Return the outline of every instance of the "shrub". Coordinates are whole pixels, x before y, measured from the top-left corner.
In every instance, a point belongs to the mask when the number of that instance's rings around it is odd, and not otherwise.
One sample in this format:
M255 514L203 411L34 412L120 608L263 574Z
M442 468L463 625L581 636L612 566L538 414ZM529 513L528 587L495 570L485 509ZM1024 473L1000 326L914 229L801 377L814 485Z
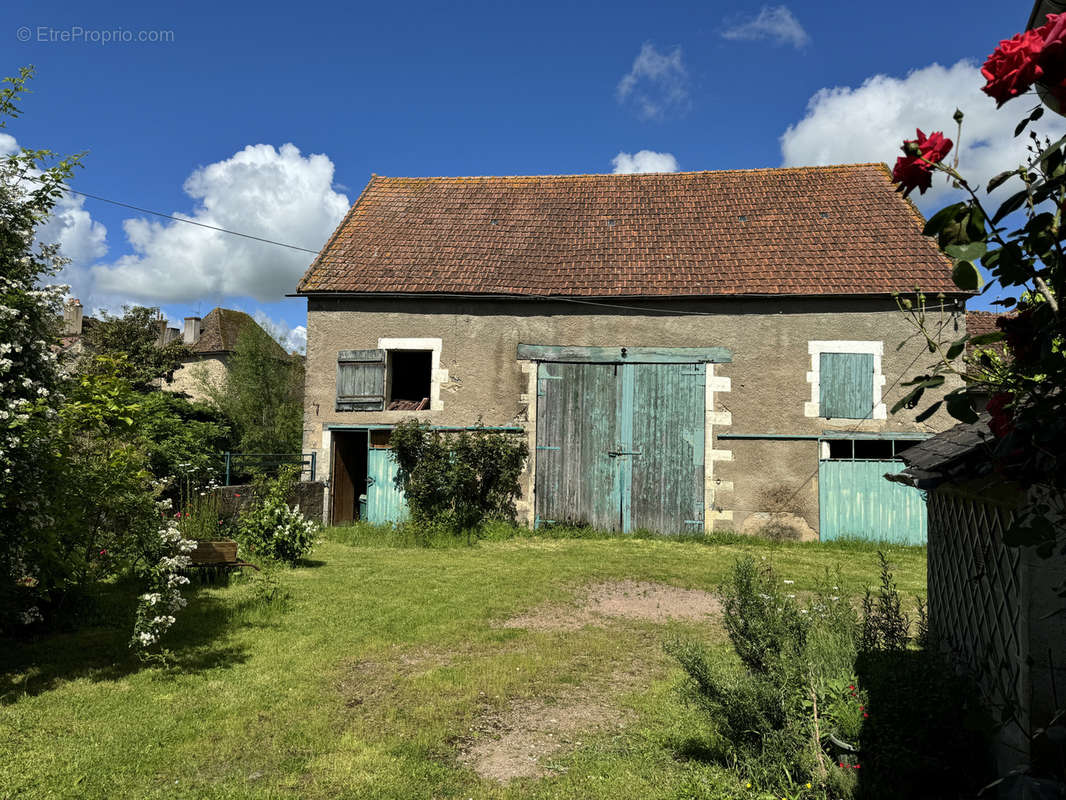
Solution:
M811 601L803 608L772 568L747 557L735 563L731 583L725 588L724 623L740 666L714 658L704 646L691 642L675 642L669 648L689 676L684 690L688 699L709 712L724 746L724 760L735 764L741 775L761 789L786 790L797 782L815 781L837 797L848 793L856 778L850 771L832 765L823 743L844 732L834 728L834 716L826 714L827 700L855 682L850 672L854 658L857 620L846 600L834 592L829 576Z
M879 551L880 583L876 599L868 588L863 599L863 616L861 638L863 652L881 651L900 652L906 650L910 640L910 620L908 615L902 611L902 603L885 555Z
M286 502L297 473L296 468L284 468L276 478L260 477L255 480L253 502L240 513L237 524L239 541L259 556L293 564L311 552L318 535L318 525L302 515L297 505L289 506Z
M479 427L473 431L451 434L432 429L414 419L398 424L390 441L399 467L396 482L403 491L415 522L443 524L456 533L479 534L484 521L494 518L514 521L516 517L515 499L521 494L519 479L528 454L528 446L523 439Z
M983 728L968 701L968 690L935 653L911 648L910 621L904 610L887 561L880 552L881 579L877 594L866 592L862 620L840 589L840 578L828 575L802 607L773 570L748 557L735 563L731 583L725 588L724 621L734 652L726 658L694 642L675 642L668 648L686 670L685 696L709 713L719 739L721 761L733 766L739 778L774 796L795 796L795 787L810 782L820 796L832 798L931 797L960 796L983 785L981 771L970 764L981 752Z
M190 582L189 578L179 573L190 565L189 553L195 548L195 542L184 537L176 524L168 523L159 530L154 556L157 560L145 570L146 591L139 596L138 603L130 647L143 655L163 636L176 621L175 615L188 604L181 594L181 588Z

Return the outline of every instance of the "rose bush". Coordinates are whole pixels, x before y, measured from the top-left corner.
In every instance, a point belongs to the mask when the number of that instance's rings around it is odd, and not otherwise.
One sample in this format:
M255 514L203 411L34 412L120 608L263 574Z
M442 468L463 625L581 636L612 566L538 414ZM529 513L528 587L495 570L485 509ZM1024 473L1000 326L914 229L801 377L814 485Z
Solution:
M984 279L979 264L990 278L983 291L997 285L1008 296L994 302L1014 312L999 319L997 332L945 342L925 329L924 299L899 298L902 306L911 314L937 359L927 372L903 384L912 387L893 408L915 407L925 390L942 386L947 372L959 374L965 383L919 413L921 422L943 405L958 420L974 422L986 403L995 440L991 455L992 466L1000 475L1027 490L1038 486L1034 501L1015 520L1005 539L1012 544L1035 544L1044 556L1063 546L1054 523L1066 491L1066 335L1059 301L1066 290L1063 213L1066 202L1066 137L1054 141L1030 131L1029 157L989 180L984 194L1014 183L1015 190L994 210L986 208L982 196L956 167L943 162L951 144L938 132L924 138L919 130L919 139L907 141L893 177L901 192L929 186L933 173L943 172L966 196L930 217L923 232L936 237L941 249L954 262L953 278L961 290L979 290ZM1044 25L1001 42L983 66L984 91L1001 106L1038 86L1054 104L1066 98L1066 14L1052 14ZM970 348L977 350L996 341L1005 341L1005 357L974 357L962 368L957 360ZM1042 116L1044 108L1037 104L1016 126L1016 136ZM962 113L954 114L961 131Z

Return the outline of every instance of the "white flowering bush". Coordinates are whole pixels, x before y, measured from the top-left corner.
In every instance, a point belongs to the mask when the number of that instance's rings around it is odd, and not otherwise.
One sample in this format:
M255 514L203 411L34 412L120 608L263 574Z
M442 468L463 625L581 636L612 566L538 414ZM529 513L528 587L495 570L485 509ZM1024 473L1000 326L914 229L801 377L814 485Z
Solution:
M36 604L44 589L27 585L26 577L47 583L47 571L37 571L41 554L55 549L48 528L52 523L46 488L55 485L52 446L59 395L60 370L52 346L56 339L64 286L47 285L64 264L57 245L37 244L35 232L50 213L79 157L58 160L50 151L24 149L0 159L0 509L0 630L40 621L42 614ZM0 130L19 113L17 102L32 71L24 68L18 77L5 79L0 90Z
M188 604L181 592L181 588L189 583L189 578L180 573L192 563L188 554L197 546L194 540L184 538L176 523L169 522L159 530L159 549L161 556L147 571L147 591L140 595L130 647L143 653L156 644L176 621L176 614Z
M256 555L292 564L310 553L318 536L318 525L304 517L297 505L288 506L287 498L295 476L291 470L285 470L276 479L261 479L256 482L254 502L240 514L238 521L238 532L241 543L253 551Z

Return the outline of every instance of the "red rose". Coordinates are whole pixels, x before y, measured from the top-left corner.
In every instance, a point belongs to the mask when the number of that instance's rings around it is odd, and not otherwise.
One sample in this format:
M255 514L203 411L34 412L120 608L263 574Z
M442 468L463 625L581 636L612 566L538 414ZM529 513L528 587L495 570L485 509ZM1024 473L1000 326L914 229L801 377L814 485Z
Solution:
M1041 35L1043 44L1036 58L1037 65L1044 72L1041 82L1053 90L1062 88L1061 84L1066 76L1066 14L1049 14L1046 24L1035 30Z
M1003 40L988 58L981 70L987 82L982 90L997 101L997 106L1001 106L1009 100L1029 90L1033 83L1042 77L1043 70L1036 60L1044 45L1045 39L1041 29L1015 34L1010 40ZM1049 54L1049 58L1053 55L1054 50Z
M892 181L901 185L898 190L903 192L905 198L913 189L918 188L922 194L931 186L933 165L943 160L950 151L953 145L952 141L944 137L942 132L933 132L928 137L918 128L917 139L904 141L902 149L906 156L898 158L892 174Z

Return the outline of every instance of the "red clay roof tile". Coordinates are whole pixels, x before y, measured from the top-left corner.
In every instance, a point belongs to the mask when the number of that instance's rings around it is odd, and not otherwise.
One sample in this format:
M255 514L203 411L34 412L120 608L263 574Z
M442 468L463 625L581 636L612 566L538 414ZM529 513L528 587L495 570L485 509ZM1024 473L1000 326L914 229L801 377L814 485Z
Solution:
M962 294L950 279L951 267L932 239L921 235L922 218L911 203L896 193L883 163L840 166L659 174L446 178L392 178L375 176L305 274L297 292L496 294L535 296L719 296L757 294L840 295L922 291Z

